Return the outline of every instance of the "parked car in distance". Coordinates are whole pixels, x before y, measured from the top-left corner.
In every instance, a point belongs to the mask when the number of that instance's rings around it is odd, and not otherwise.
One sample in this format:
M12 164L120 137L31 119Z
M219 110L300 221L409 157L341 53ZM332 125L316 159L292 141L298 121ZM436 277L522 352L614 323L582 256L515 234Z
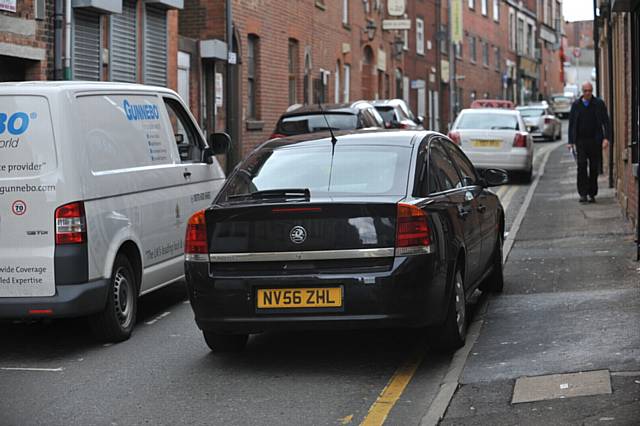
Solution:
M423 128L423 122L424 118L420 116L414 118L414 116L404 101L399 99L392 99L390 100L378 100L370 101L382 117L386 128L397 128L414 130Z
M561 118L568 118L574 98L573 94L561 93L551 95L551 108L554 114Z
M521 114L528 132L531 134L534 139L538 138L550 140L559 140L562 135L562 122L552 113L550 109L544 106L530 105L529 106L517 107L517 109Z
M333 131L344 130L352 130L366 128L385 128L384 121L376 109L368 102L362 100L347 104L297 105L291 107L279 118L271 138L276 138L324 131L328 131L330 127Z
M479 99L473 101L469 107L473 109L480 108L492 108L511 109L515 109L515 104L511 101L507 100L489 99Z
M463 345L467 326L466 299L475 289L502 292L502 249L504 229L504 211L497 196L486 188L505 183L508 175L503 170L488 170L480 176L462 151L442 134L424 131L360 131L337 133L335 143L329 137L310 135L268 140L259 147L234 170L212 206L191 216L186 236L185 272L190 302L207 345L215 352L243 350L249 334L275 330L342 329L407 326L422 332L422 326L437 326L435 341L450 350Z
M0 319L28 320L87 316L95 336L101 341L116 342L128 339L136 323L137 297L183 279L184 236L188 217L209 204L223 184L225 176L214 155L226 152L230 142L226 134L214 134L209 144L179 95L169 89L134 84L87 82L23 82L0 84L0 118L8 119L0 130L1 147L0 164Z
M506 109L464 109L460 113L452 126L449 136L454 142L458 144L476 167L481 169L497 167L518 175L524 182L528 182L532 179L533 149L533 143L532 138L526 127L519 111Z

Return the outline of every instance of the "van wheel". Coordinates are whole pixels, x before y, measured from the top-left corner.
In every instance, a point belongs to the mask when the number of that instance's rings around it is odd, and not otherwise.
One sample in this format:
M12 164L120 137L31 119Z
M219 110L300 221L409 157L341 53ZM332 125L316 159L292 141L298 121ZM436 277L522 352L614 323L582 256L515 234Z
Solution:
M126 256L122 254L118 254L114 263L109 289L106 306L103 311L94 315L89 318L91 327L94 334L99 340L109 342L118 342L126 340L129 338L135 325L137 309L137 288L135 276L132 266Z
M494 251L492 265L492 272L485 280L480 287L480 290L493 293L502 293L504 285L503 268L503 239L501 234L499 231L498 234L496 244Z
M466 302L464 286L462 275L460 269L457 269L454 277L453 288L449 302L447 313L444 323L435 338L436 349L449 352L458 349L464 345L467 331L467 317Z
M248 338L248 334L221 334L205 330L203 330L204 340L213 353L240 352L245 348Z

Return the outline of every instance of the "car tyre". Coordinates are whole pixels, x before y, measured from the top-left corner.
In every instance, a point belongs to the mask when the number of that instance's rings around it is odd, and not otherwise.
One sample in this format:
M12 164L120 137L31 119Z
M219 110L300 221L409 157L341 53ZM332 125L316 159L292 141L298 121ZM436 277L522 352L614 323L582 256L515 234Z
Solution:
M440 351L451 352L463 346L464 346L467 332L467 314L464 284L461 271L457 268L453 278L453 286L449 300L446 317L442 326L438 332L434 337L435 348Z
M492 293L502 293L504 285L503 266L503 237L500 230L497 236L496 245L494 249L492 264L492 271L480 287L480 291L486 291Z
M211 331L203 330L205 342L212 352L218 353L241 352L246 346L248 339L248 334L224 334L216 333Z
M89 317L89 323L94 335L101 341L108 342L118 342L126 340L130 337L136 322L138 291L138 286L136 282L136 276L130 262L124 254L118 254L113 265L106 305L103 311Z
M528 171L521 172L520 176L520 180L524 183L530 183L532 180L533 171L533 167L531 165Z

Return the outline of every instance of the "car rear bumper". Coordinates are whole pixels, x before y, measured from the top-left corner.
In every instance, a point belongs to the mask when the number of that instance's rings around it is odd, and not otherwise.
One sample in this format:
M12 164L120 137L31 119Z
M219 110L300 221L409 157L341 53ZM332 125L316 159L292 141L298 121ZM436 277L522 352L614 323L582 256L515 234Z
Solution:
M479 169L494 168L498 168L510 171L528 171L532 165L532 152L524 148L514 148L507 152L465 152L475 167Z
M186 281L190 300L198 327L212 332L245 334L276 330L345 329L377 328L401 326L415 327L439 324L443 319L446 312L446 268L435 268L434 255L423 255L410 258L396 258L391 270L384 272L344 274L284 275L233 277L215 277L210 270L210 263L185 262ZM263 310L257 308L257 288L302 288L306 287L342 287L342 308L294 308Z
M107 293L110 283L108 279L100 279L81 284L61 285L56 286L56 295L49 297L8 297L0 298L0 318L7 319L59 318L84 316L101 311L104 307L107 299Z

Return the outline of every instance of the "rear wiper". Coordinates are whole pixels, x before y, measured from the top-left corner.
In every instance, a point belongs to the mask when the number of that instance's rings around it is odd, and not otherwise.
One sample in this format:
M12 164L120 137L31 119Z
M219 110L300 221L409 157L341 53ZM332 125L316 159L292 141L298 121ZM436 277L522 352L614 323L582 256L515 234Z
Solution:
M489 129L496 130L515 130L514 128L507 126L493 126Z
M291 189L276 189L257 191L249 193L235 194L227 196L228 200L237 199L260 199L264 200L271 199L285 199L302 198L308 202L310 199L310 192L308 188L300 189L295 188Z

